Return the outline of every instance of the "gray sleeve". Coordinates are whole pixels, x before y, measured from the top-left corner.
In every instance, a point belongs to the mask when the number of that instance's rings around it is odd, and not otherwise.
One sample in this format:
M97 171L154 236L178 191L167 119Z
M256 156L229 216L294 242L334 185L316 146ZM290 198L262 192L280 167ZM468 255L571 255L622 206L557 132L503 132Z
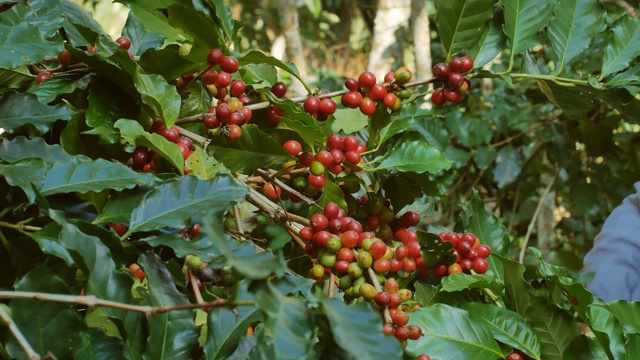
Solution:
M607 219L601 231L596 238L594 246L584 258L584 271L588 273L595 273L593 280L586 287L597 296L607 302L615 300L625 300L629 301L640 300L640 182L635 184L636 192L624 199L623 203L614 210Z

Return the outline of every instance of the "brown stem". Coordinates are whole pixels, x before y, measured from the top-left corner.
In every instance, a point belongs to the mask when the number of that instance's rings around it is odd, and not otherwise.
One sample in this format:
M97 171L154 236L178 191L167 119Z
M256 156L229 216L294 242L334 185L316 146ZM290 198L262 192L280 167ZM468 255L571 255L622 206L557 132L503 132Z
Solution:
M371 267L369 267L368 269L367 267L367 272L371 280L374 287L378 293L383 291L379 283L378 282L377 277L375 273ZM386 305L383 310L383 314L385 322L388 323L393 323L393 321L390 315L389 309Z
M244 232L242 224L242 220L240 217L240 213L238 205L237 204L233 206L234 215L235 223L236 221L236 226L238 233L243 234L244 234Z
M197 283L197 278L191 271L187 269L187 275L191 284L192 290L196 298L197 303L200 304L205 303Z
M205 73L211 69L214 66L210 65L208 67L199 73L194 77L186 84L183 87L180 91L180 92L181 97L187 89Z
M3 307L0 307L0 317L4 322L16 339L20 345L27 355L29 359L36 360L40 360L41 358L39 354L35 352L13 320L5 310Z
M159 314L173 311L186 310L209 307L223 307L250 306L256 305L253 301L238 301L230 302L217 300L211 303L208 302L184 304L172 306L159 306L155 307L140 305L133 305L106 300L100 299L92 295L86 296L81 296L18 291L0 291L0 299L24 299L45 301L69 303L91 307L97 306L114 308L141 313L148 315Z
M303 201L309 205L314 206L320 209L324 209L319 205L312 199L302 194L288 185L277 178L272 177L270 173L262 169L258 169L257 172L262 176L269 181L274 181L277 185L300 198Z

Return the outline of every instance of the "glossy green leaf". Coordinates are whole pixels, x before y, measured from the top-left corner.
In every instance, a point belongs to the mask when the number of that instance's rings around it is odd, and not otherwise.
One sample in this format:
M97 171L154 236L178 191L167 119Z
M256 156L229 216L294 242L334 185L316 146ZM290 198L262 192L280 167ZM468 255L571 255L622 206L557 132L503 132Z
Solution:
M232 172L240 172L249 174L261 167L273 167L295 159L279 144L272 138L262 131L255 124L247 124L242 127L242 136L238 139L234 141L229 141L223 136L216 138L208 147L212 152L214 157Z
M428 144L419 134L413 133L406 133L400 137L392 148L383 156L377 159L380 163L371 170L380 170L394 168L400 171L412 171L418 173L422 173L426 172L433 173L449 169L452 163L444 157L444 155L436 148Z
M473 118L468 114L457 111L454 111L447 115L447 127L452 135L453 134L458 142L466 147L470 148L488 144L491 140L494 134L491 122L483 121Z
M179 147L175 144L165 139L163 136L146 132L143 128L137 121L126 119L121 119L115 122L114 126L120 130L121 137L120 141L132 151L139 146L147 147L160 155L167 160L177 169L182 172L184 168L184 161Z
M261 282L256 292L256 305L265 315L265 330L262 332L261 337L267 336L273 338L274 346L275 358L296 360L306 358L307 354L311 351L313 344L313 326L311 320L311 310L304 301L296 297L288 297L281 293L267 282Z
M34 300L12 300L9 305L12 312L12 317L16 324L35 351L43 357L50 351L60 358L73 358L72 348L80 343L80 332L85 331L86 327L80 315L72 304ZM28 291L50 293L69 294L70 290L63 274L58 275L48 266L43 264L24 275L15 287L17 291ZM28 358L13 336L8 336L7 349L12 356L21 359Z
M464 210L462 215L465 231L472 233L483 243L489 245L495 254L505 254L509 243L507 230L500 222L497 216L493 213L486 209L483 201L476 192L469 202L463 205Z
M33 186L39 186L43 183L49 166L40 160L40 159L28 158L9 165L0 165L0 176L3 176L5 181L11 186L16 186L22 188L30 203L34 203L36 196Z
M427 174L418 174L414 172L401 172L389 176L383 181L382 186L386 198L390 200L391 204L394 209L401 209L408 205L412 204L416 199L423 195L436 196L440 194L436 181L431 180Z
M5 68L0 68L0 92L4 93L13 90L21 91L20 92L32 83L33 79L33 75L29 71L27 66L22 66L15 68L11 69Z
M567 0L563 1L559 1L554 13L554 20L550 22L548 32L552 47L556 56L559 61L558 69L561 69L589 47L594 37L606 28L605 19L605 12L600 2L596 0Z
M504 31L510 40L510 46L512 57L538 44L537 36L539 30L547 25L553 16L551 16L556 4L555 0L501 0L504 7L504 18L505 20Z
M180 118L206 113L207 113L211 106L211 102L212 98L211 94L204 83L199 81L192 84L185 93L185 97L183 97L180 113Z
M131 46L128 50L133 54L139 56L143 54L147 50L151 48L158 48L162 45L164 41L163 37L157 34L147 31L139 20L135 16L134 14L130 12L127 18L122 34L131 40Z
M546 298L533 297L530 306L530 311L527 312L528 323L532 326L540 342L541 346L540 358L547 360L559 360L563 359L563 354L565 350L576 337L580 335L580 329L568 313L558 308Z
M54 101L58 96L72 93L78 89L82 90L86 89L93 77L91 73L85 70L72 70L57 74L38 85L34 83L28 91L28 92L36 95L41 103L45 104Z
M481 37L487 21L492 18L493 12L493 0L435 0L436 14L436 24L439 31L440 38L447 52L446 60L449 61L453 55L469 48Z
M122 163L108 161L104 159L98 159L94 161L89 161L78 158L75 158L70 161L62 163L55 163L48 170L43 184L39 189L42 194L46 196L54 194L76 192L85 193L89 191L98 192L107 189L113 189L118 190L129 189L139 185L149 185L158 179L153 175L148 173L139 173L134 171Z
M444 278L441 283L443 291L452 292L473 288L486 288L495 289L501 291L504 285L492 277L484 274L467 274L462 273L458 274L452 274Z
M610 302L606 305L606 309L616 315L620 323L623 327L626 334L640 334L640 302L629 302L620 300Z
M11 140L3 139L0 143L0 160L10 163L29 158L38 158L47 163L68 161L72 159L72 155L68 154L61 146L56 144L52 145L47 144L42 137L37 137L29 140L23 136L19 136Z
M135 118L139 112L139 106L133 101L119 90L114 84L107 81L99 81L92 86L89 92L88 100L89 104L85 114L86 123L88 126L97 130L112 132L113 134L109 139L116 143L119 139L118 132L115 128L114 123L121 118ZM94 132L88 131L89 135Z
M484 32L480 38L469 50L469 56L474 59L474 68L480 68L495 58L504 48L506 40L506 36L502 29L502 24L498 20L496 15L496 17L484 31Z
M95 220L94 223L112 223L123 224L128 226L129 224L131 214L138 205L145 195L150 189L145 187L137 187L133 189L120 191L109 199L99 215Z
M160 12L156 10L156 7L161 6L159 4L149 3L141 3L137 1L129 0L119 0L119 2L127 6L144 27L147 31L161 36L165 38L168 43L179 43L194 40L191 36L178 28L171 26L167 18Z
M31 124L41 133L47 132L57 120L69 121L74 113L69 108L62 104L51 106L40 103L35 95L30 94L8 93L0 96L0 127L4 128L8 133L12 133L16 129L27 124Z
M365 129L368 123L368 116L365 115L358 111L354 111L350 109L339 109L334 113L335 121L331 126L334 133L344 132L346 134L352 134L359 131Z
M182 30L193 38L193 47L189 58L193 59L195 54L200 54L202 62L206 61L206 56L211 49L216 48L224 48L225 43L221 37L219 28L213 20L190 6L185 6L176 4L168 7L167 10L171 21L171 25Z
M248 328L264 318L263 314L254 306L241 306L234 309L230 309L222 307L214 307L209 311L207 325L207 340L204 347L204 351L208 359L225 359L235 353L240 345L242 337L246 333ZM248 291L249 282L243 281L240 286L239 297L235 300L255 300Z
M59 1L53 0L32 0L27 4L20 1L10 1L18 4L3 12L0 18L0 22L6 22L15 24L23 22L27 23L36 27L45 39L49 39L55 36L62 24L63 19L62 17L63 9Z
M233 40L232 36L234 32L234 22L229 8L225 4L222 0L207 0L215 6L215 12L217 19L220 23L227 39Z
M63 11L63 15L67 23L63 23L63 26L69 35L72 29L68 26L74 25L78 25L86 28L98 34L104 34L104 31L98 22L93 18L92 13L84 9L79 5L69 0L61 0ZM86 45L86 43L75 43L71 42L75 46L82 45ZM68 37L74 39L73 35Z
M143 358L148 359L191 359L193 352L197 347L198 330L193 321L195 314L195 310L180 310L158 314L148 315L148 322L150 331ZM176 306L190 303L186 295L178 291L174 283L174 279L156 254L148 252L140 256L140 264L143 268L148 278L148 301L150 306Z
M391 122L380 130L380 138L378 146L390 139L395 135L404 131L408 129L413 125L414 121L414 117L398 117ZM429 121L426 119L420 119L420 121Z
M148 105L154 110L154 114L156 114L162 118L166 126L171 126L178 118L180 110L181 99L174 85L168 84L162 76L154 74L149 75L140 73L134 77L134 84L136 88L140 93L142 102Z
M316 120L307 113L305 113L298 105L288 98L283 100L275 97L271 92L266 92L267 96L271 102L275 103L284 114L280 121L278 128L291 130L297 133L306 144L314 150L319 144L321 146L326 144L326 139Z
M89 329L88 331L80 333L82 343L77 349L75 353L75 358L78 359L103 360L110 360L120 358L122 354L123 341L117 338L109 336L99 329Z
M279 68L289 73L300 80L305 84L304 80L300 77L299 73L295 67L287 64L276 58L266 54L260 51L252 50L245 54L237 56L240 65L251 64L269 64Z
M620 323L615 315L604 307L596 306L589 307L590 327L604 348L606 352L616 359L623 359L626 353L625 348L625 337Z
M525 281L523 277L525 271L525 267L516 261L501 257L497 259L502 263L504 270L505 295L509 300L507 303L508 308L522 315L526 315L530 300L530 293L533 289L530 284ZM495 254L490 257L496 258Z
M463 308L476 320L482 323L492 334L496 340L513 347L523 352L530 357L535 359L540 360L541 344L531 327L526 323L526 319L522 316L506 309L498 307L492 304L467 303Z
M162 75L168 81L173 81L185 73L191 73L199 69L202 69L202 65L195 59L191 59L192 56L184 57L179 55L179 45L173 44L160 49L149 48L140 58L139 63L146 72ZM194 56L198 54L193 51Z
M190 170L192 174L199 178L206 180L211 179L217 174L221 171L225 170L224 166L218 162L212 157L205 153L200 147L196 147L195 151L185 160L185 166Z
M323 213L323 209L327 204L332 202L338 205L346 211L347 209L347 204L344 198L344 194L338 185L337 185L332 181L328 179L325 185L322 189L322 194L316 202L321 208L318 208L313 206L309 208L309 216L318 213Z
M604 50L604 61L599 79L601 80L606 76L629 67L632 60L636 58L640 53L640 19L624 15L615 22L611 28L613 34Z
M248 188L235 181L232 177L225 175L220 175L211 180L202 180L192 176L181 177L165 182L147 193L136 209L131 214L130 232L155 230L165 227L172 227L178 229L183 228L186 221L195 216L217 208L225 208L231 204L241 201L248 193Z
M500 149L497 154L495 160L496 164L493 170L494 179L497 183L499 188L503 188L517 180L518 176L522 169L521 160L521 156L517 150L510 145L508 145Z
M75 262L70 254L64 246L58 240L61 227L55 223L49 223L40 230L29 234L32 239L37 242L41 249L44 253L58 257L64 260L68 267L76 267Z
M350 358L357 358L361 360L386 359L400 359L402 352L402 348L395 338L384 336L382 330L382 322L379 315L372 308L368 303L360 303L352 305L346 305L342 300L334 298L323 298L322 303L334 340L340 348L346 352ZM362 329L368 329L363 332Z
M420 326L424 334L419 340L409 342L406 350L415 356L422 354L428 354L434 358L450 359L481 360L502 358L502 353L499 346L494 339L490 331L484 326L478 323L464 310L442 304L436 304L426 308L421 308L410 314L410 323Z

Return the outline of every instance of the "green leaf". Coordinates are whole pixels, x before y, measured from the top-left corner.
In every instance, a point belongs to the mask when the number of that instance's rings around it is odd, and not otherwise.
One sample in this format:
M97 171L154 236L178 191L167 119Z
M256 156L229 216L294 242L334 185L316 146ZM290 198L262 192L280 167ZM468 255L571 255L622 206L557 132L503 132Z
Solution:
M370 170L378 170L394 168L400 171L412 171L418 173L422 173L426 172L433 173L449 169L452 163L444 157L444 155L436 148L428 144L423 137L416 133L406 133L399 137L395 145L383 156L377 159L381 163L374 167Z
M447 52L446 61L447 63L453 55L469 48L474 45L481 36L486 23L493 16L493 0L435 0L436 14L436 23L441 40Z
M142 3L132 0L119 0L119 2L127 6L144 27L147 31L164 37L168 43L173 43L192 42L193 38L182 30L178 28L171 26L167 18L160 12L155 9L161 5L152 3Z
M477 321L483 324L492 334L495 339L503 343L513 347L523 352L530 357L539 360L540 359L541 344L531 327L526 323L526 319L518 314L503 308L490 304L468 303L462 307Z
M158 48L163 45L164 39L160 35L147 31L139 20L135 16L131 11L127 18L122 34L131 40L131 46L128 51L135 55L141 56L146 50L152 48Z
M406 350L415 356L425 353L434 358L451 359L480 360L503 358L502 353L499 346L486 326L479 324L464 310L442 304L436 304L426 308L421 308L414 312L409 314L410 318L409 324L419 325L424 334L420 339L408 343Z
M288 297L281 293L268 282L265 281L260 284L256 291L256 305L265 315L264 329L260 336L263 338L266 336L273 338L274 344L275 358L296 360L306 358L313 345L313 325L311 321L311 311L303 300L296 297Z
M414 117L398 117L390 123L382 128L379 135L380 139L377 146L379 146L385 142L390 139L395 135L404 131L408 129L413 125L414 121Z
M83 90L87 88L93 77L91 73L83 69L79 69L77 70L72 70L57 74L38 85L33 83L28 92L36 95L41 103L45 104L54 101L59 96L65 94L69 94L79 89Z
M500 223L499 218L494 214L485 208L484 202L476 192L467 204L462 205L464 210L462 216L465 231L472 233L482 242L490 246L494 254L506 254L509 242L508 239L508 233L504 226Z
M143 187L137 187L133 189L120 191L110 198L100 214L94 221L94 223L113 223L129 225L130 217L131 213L138 205L145 195L149 190L149 188Z
M305 113L298 105L288 98L283 100L276 97L270 92L265 92L269 100L277 105L280 110L284 112L284 114L280 121L278 128L291 130L297 133L306 144L313 149L315 149L317 144L323 146L326 142L326 138L316 120L307 113Z
M220 136L214 140L208 148L212 150L213 156L232 172L240 172L249 174L262 167L274 167L295 159L279 144L272 137L261 131L255 124L247 124L242 127L242 135L237 141L229 141L224 136Z
M295 77L305 84L305 80L300 77L299 73L295 67L288 65L276 58L268 55L260 51L252 50L245 54L237 56L240 65L253 64L269 64L279 68L287 72Z
M342 300L334 298L323 298L322 304L329 323L333 338L337 345L348 354L350 358L356 358L362 360L385 359L401 359L402 349L398 341L392 337L383 336L382 327L382 322L379 315L366 303L359 303L352 305L346 305Z
M509 145L499 149L496 158L496 165L493 170L494 179L497 183L499 188L503 188L517 180L518 176L522 170L521 157L518 151L513 146Z
M58 240L61 227L54 222L48 224L40 230L28 234L32 239L37 242L41 249L44 253L58 257L64 260L68 267L76 267L75 262L70 254L64 246L62 246Z
M447 127L459 143L470 148L480 145L488 144L491 140L494 134L491 122L473 118L468 114L457 111L452 111L447 117Z
M167 8L171 21L171 25L182 30L193 38L193 46L189 58L194 59L193 55L200 54L202 63L204 63L207 55L210 50L214 48L224 48L225 46L218 27L213 20L190 6L172 5Z
M154 230L166 227L171 227L182 230L186 221L192 217L213 209L227 208L231 203L240 202L248 193L248 188L235 181L232 177L225 175L220 175L211 180L202 180L192 176L186 176L174 179L166 182L147 193L136 209L132 212L129 232L134 232Z
M541 346L540 358L547 360L562 360L565 349L571 344L572 340L580 335L580 329L572 317L566 312L558 308L546 298L537 297L533 297L530 306L530 311L527 312L528 323L532 326L540 342Z
M401 172L389 176L383 181L382 186L386 198L390 200L391 204L394 209L401 209L408 205L412 204L416 199L423 195L434 196L441 195L437 187L437 182L430 179L428 174L419 174L412 172Z
M58 162L63 162L71 160L72 156L66 152L61 146L56 144L52 145L47 144L42 137L36 137L32 139L28 139L23 136L19 136L11 140L3 139L0 143L0 160L10 163L29 158L38 158L47 163Z
M502 30L502 22L497 20L502 20L501 17L494 16L494 19L486 29L480 38L469 51L469 56L474 59L474 68L480 68L495 58L503 49L506 41L506 36Z
M36 300L12 300L9 305L12 312L12 318L25 337L27 341L37 353L44 357L48 352L55 353L58 358L74 358L72 349L80 343L80 332L87 330L80 315L76 310L74 304L69 304ZM69 288L63 274L58 274L45 264L43 264L24 275L14 288L18 291L29 291L45 293L70 294ZM12 356L22 359L28 358L13 336L8 336L7 349Z
M78 359L105 360L110 360L122 357L122 353L123 341L117 338L108 335L100 329L89 329L87 331L80 333L82 344L77 349L75 353L75 358Z
M12 90L16 90L20 92L33 82L33 76L29 71L27 66L21 66L16 68L10 69L0 67L0 92L4 93Z
M207 0L215 6L215 12L217 19L221 24L225 35L228 40L233 40L232 36L234 31L234 23L232 15L230 10L225 4L222 0Z
M640 19L624 15L615 22L611 28L613 35L610 39L604 50L604 60L599 81L608 75L629 67L631 61L640 55Z
M34 189L34 185L37 186L41 185L44 181L49 165L46 164L39 159L30 158L22 160L10 165L0 165L0 176L3 176L8 185L20 187L24 192L29 202L34 203L36 196Z
M166 126L169 127L177 120L180 112L181 99L175 86L168 84L162 76L154 74L149 75L140 73L134 75L134 85L140 94L142 102L149 106L155 113L162 118Z
M146 132L143 128L137 121L126 119L121 119L115 122L114 126L120 130L121 138L121 143L129 147L131 152L138 146L146 147L159 154L166 159L178 170L182 173L184 168L184 160L180 150L177 145L165 139L163 136Z
M434 267L441 264L450 265L455 261L455 257L453 245L451 242L442 240L438 235L418 230L417 232L419 241L422 247L422 255L426 267Z
M479 170L484 170L488 169L495 159L497 155L495 148L490 146L485 146L481 147L478 147L474 156L474 160L478 166Z
M195 151L185 160L185 166L190 170L192 174L199 178L207 180L212 178L221 171L225 169L221 163L216 162L214 158L207 155L201 147L196 147Z
M344 198L344 194L340 187L331 180L327 179L326 183L322 190L322 195L316 202L321 208L321 209L313 206L309 208L309 216L318 213L322 213L325 206L329 203L333 202L340 206L343 210L347 211L347 204Z
M365 129L368 123L368 116L365 115L358 111L353 111L350 109L338 109L334 114L335 120L331 127L333 133L338 133L342 131L347 134L352 134L359 131Z
M620 359L624 358L625 353L625 339L621 325L616 316L605 308L598 306L589 306L590 327L604 348L611 358Z
M623 327L626 334L640 334L640 302L630 302L619 300L617 301L612 301L606 305L606 309L615 314Z
M261 312L254 306L241 306L234 309L222 307L214 307L209 311L207 325L207 340L204 347L204 351L207 359L225 359L232 355L238 347L243 335L246 334L248 328L264 318ZM237 300L256 300L248 292L249 281L241 282Z
M86 123L90 128L106 130L114 133L109 138L111 143L117 142L119 137L113 123L122 118L132 118L136 117L140 110L136 103L129 97L124 94L112 83L102 80L95 83L90 89L88 98L89 104L85 114ZM92 133L91 130L85 133Z
M533 289L530 284L525 281L523 277L525 270L525 266L515 261L501 257L497 257L502 264L504 269L504 274L505 294L509 301L507 304L510 309L522 315L526 315L530 300L530 293ZM496 258L495 254L490 257Z
M0 96L0 127L4 128L8 133L12 133L19 127L29 124L33 125L40 133L44 133L50 130L50 129L57 120L69 121L74 113L69 108L62 104L51 106L40 103L35 95L30 94L8 93Z
M472 288L489 288L501 291L503 287L503 284L492 277L484 274L472 274L474 275L460 273L462 274L452 274L442 279L442 290L448 292L454 292Z
M162 314L153 314L148 316L148 322L150 331L143 357L147 359L191 359L193 352L197 347L198 331L193 321L195 310L170 311ZM173 278L161 260L156 254L147 252L141 255L140 262L148 278L148 301L150 306L176 306L190 303L186 295L178 291Z
M547 25L551 19L551 16L556 4L555 0L501 0L504 7L504 15L505 21L504 30L510 41L511 57L512 57L538 44L537 35L539 30Z
M548 32L551 45L555 54L559 61L558 69L560 70L573 59L587 49L596 35L605 29L605 12L601 3L596 0L568 0L564 1L559 1L554 13L554 20L550 22Z
M56 1L47 1L41 0L32 2L28 4L17 4L8 10L0 13L0 67L15 68L24 65L29 65L37 63L43 60L48 56L60 53L63 48L61 40L53 41L48 41L48 38L52 37L62 21L61 14L61 9Z
M92 13L84 9L79 5L69 0L60 0L63 8L63 14L65 18L70 24L79 25L92 31L97 34L104 34L104 31L98 22L93 18ZM86 43L73 43L74 46L86 45ZM63 25L68 35L70 29L65 25Z

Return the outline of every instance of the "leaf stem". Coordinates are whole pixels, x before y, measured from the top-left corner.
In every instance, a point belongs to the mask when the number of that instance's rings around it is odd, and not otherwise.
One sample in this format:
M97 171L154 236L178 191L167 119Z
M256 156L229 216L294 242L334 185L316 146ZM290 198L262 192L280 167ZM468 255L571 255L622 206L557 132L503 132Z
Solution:
M589 85L588 81L555 76L555 75L534 74L520 73L510 73L512 74L507 73L507 75L513 78L527 78L552 81L560 85L564 86L585 85Z
M9 228L14 229L20 231L31 231L33 232L43 230L41 229L43 228L34 226L22 224L22 223L15 224L7 222L1 221L0 222L0 226Z
M97 306L115 308L123 310L141 313L147 315L160 314L172 311L187 310L209 307L224 307L251 306L256 304L252 301L236 301L230 302L217 300L213 302L193 303L170 306L159 306L155 307L142 305L133 305L100 299L92 295L82 296L19 291L0 291L0 299L24 299L68 303L92 307Z
M35 352L13 320L5 310L3 307L0 307L0 317L4 322L16 339L20 345L27 355L29 359L36 360L40 360L41 358L39 354Z

